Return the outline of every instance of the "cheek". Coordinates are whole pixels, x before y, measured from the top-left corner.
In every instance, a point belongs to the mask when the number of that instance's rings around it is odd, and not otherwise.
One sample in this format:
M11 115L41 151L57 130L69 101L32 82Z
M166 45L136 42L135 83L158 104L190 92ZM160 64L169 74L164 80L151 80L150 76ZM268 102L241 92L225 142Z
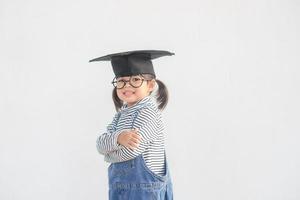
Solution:
M121 96L122 95L122 91L118 89L116 91L118 96Z

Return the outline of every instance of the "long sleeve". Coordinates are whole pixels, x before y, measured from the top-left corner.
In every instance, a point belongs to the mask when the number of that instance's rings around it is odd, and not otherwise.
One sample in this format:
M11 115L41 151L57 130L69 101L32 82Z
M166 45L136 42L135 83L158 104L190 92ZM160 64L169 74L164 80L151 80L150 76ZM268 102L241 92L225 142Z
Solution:
M114 117L113 121L107 126L107 128L106 132L99 136L96 141L96 146L99 153L105 155L110 152L113 151L117 150L122 147L121 146L121 145L117 143L117 139L119 134L120 134L120 131L115 131L115 127L119 117L119 113L117 113Z
M160 116L156 110L150 107L146 107L139 110L135 119L132 123L132 127L135 128L139 129L138 133L140 134L142 139L140 144L139 147L133 150L122 145L120 146L122 147L117 150L108 152L105 156L105 161L108 162L114 163L115 162L120 162L132 159L144 152L147 147L148 147L149 143L157 138L159 133L159 128L160 130L161 126L159 122L159 118Z

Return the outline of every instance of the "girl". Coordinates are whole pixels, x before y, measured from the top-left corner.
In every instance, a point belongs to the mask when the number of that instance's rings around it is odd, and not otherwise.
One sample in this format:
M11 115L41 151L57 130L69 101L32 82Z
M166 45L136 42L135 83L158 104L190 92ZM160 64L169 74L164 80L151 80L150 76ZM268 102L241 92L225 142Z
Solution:
M164 143L164 128L160 111L164 109L168 101L168 95L167 90L164 84L156 78L151 60L163 56L175 54L166 51L150 50L139 50L107 55L90 61L110 60L115 74L115 77L112 83L114 87L113 94L113 101L117 112L112 121L107 127L107 131L97 138L97 151L104 156L105 161L111 163L108 169L109 187L109 200L115 200L125 199L128 200L146 200L151 199L168 200L173 199L172 183L166 157ZM157 83L159 92L155 95L156 100L151 96Z

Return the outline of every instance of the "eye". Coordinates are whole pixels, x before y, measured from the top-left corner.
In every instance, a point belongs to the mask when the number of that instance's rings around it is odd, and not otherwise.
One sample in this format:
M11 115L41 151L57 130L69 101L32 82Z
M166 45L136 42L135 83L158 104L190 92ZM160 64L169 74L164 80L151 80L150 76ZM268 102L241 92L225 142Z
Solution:
M134 77L131 79L135 82L137 82L141 80L142 79L138 77Z

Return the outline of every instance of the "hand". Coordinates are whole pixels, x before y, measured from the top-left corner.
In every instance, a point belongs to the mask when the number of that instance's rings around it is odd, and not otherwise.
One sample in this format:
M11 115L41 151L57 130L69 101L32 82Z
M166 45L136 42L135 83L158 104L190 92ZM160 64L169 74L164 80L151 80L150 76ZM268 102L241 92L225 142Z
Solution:
M141 140L141 136L138 133L138 129L134 129L130 130L125 130L120 133L117 139L117 142L122 145L133 150L139 146Z

